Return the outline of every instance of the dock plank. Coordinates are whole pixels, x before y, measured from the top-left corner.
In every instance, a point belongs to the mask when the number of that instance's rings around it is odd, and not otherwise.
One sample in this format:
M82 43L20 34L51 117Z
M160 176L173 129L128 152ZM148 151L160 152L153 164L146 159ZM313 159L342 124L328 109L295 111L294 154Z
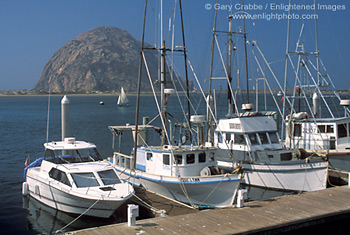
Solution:
M331 188L320 191L284 196L264 201L258 201L246 203L244 208L230 208L200 211L193 213L142 220L138 220L136 226L128 227L126 223L106 226L76 231L71 234L88 235L121 234L155 234L159 235L166 234L231 234L261 232L281 229L281 231L287 228L292 229L306 223L320 219L324 219L336 216L350 214L350 188L346 186L342 187Z

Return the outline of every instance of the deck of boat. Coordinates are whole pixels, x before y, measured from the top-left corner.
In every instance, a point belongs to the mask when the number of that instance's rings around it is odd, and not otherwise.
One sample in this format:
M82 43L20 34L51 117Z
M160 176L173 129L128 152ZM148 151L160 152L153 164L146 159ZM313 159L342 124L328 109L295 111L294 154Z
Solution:
M137 221L136 226L128 227L126 223L87 229L73 232L73 234L81 234L85 235L92 234L183 234L217 234L258 233L262 232L275 233L293 230L294 229L323 223L350 215L350 187L344 186L295 195L285 196L264 201L258 201L246 203L244 208L237 208L210 210L201 211L189 214L175 216L161 217Z

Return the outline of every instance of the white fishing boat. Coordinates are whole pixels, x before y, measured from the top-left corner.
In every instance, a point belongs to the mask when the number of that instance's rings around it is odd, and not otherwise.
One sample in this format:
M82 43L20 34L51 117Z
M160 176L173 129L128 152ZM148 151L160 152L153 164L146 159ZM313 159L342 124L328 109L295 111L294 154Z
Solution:
M120 95L119 96L117 101L117 105L122 106L128 106L129 100L127 97L123 87L121 87Z
M187 141L193 141L190 136L188 140L185 138L179 138L180 140L175 142L173 136L175 127L181 128L185 128L188 132L192 133L191 125L200 125L204 119L203 116L194 115L191 119L185 114L185 123L175 124L173 120L168 119L168 114L167 103L170 95L175 93L174 89L166 88L167 83L166 79L165 60L166 51L170 51L183 53L186 59L186 50L182 49L177 50L172 50L166 47L165 42L161 39L162 45L160 50L161 58L161 73L160 82L161 97L159 113L161 128L150 126L148 122L143 125L138 125L140 94L138 91L136 110L136 125L114 126L109 127L113 134L122 137L124 131L132 131L135 136L134 140L135 144L131 155L127 155L116 151L113 156L112 163L116 170L120 173L122 178L134 185L163 196L189 205L195 208L216 208L229 207L233 205L237 191L240 185L240 179L241 175L238 173L231 173L223 174L218 171L217 166L216 147L207 147L203 144L191 142L186 144ZM150 145L145 136L150 129L156 129L161 138L160 144ZM142 38L142 45L138 84L141 84L142 66L148 67L143 50L156 48L145 48L144 40ZM189 102L189 93L187 88L186 99ZM185 48L183 36L183 45L178 48ZM156 104L158 105L155 93L153 89ZM185 66L186 79L187 77L187 71ZM179 1L180 7L181 13L181 1ZM144 10L147 11L147 3ZM149 80L152 80L148 72ZM190 117L190 111L186 112ZM180 18L182 24L182 14ZM167 125L171 125L170 129Z
M236 193L240 185L240 174L220 174L217 168L216 148L212 147L196 146L183 145L183 146L166 145L162 146L138 146L136 156L136 163L133 156L127 155L114 151L112 162L116 170L120 173L121 177L137 187L142 187L150 191L180 202L196 207L203 208L219 208L232 206L234 202ZM135 131L135 126L110 126L109 129L114 133L120 136L124 130ZM140 130L153 129L158 130L158 128L151 126L139 126Z
M275 189L298 191L311 191L325 189L327 184L327 171L328 164L327 160L319 157L315 158L311 157L306 158L297 150L286 149L280 141L274 116L276 112L258 112L258 105L256 105L256 111L252 113L253 104L249 102L249 90L248 81L253 79L248 79L247 45L256 43L248 43L246 36L244 19L243 22L243 31L233 32L232 27L232 22L233 16L229 14L229 31L218 29L215 24L213 32L213 45L215 41L219 51L221 54L220 46L217 38L219 33L227 35L228 59L227 66L223 66L225 71L224 79L227 80L228 88L228 98L227 102L228 108L227 114L225 118L219 118L219 122L214 122L216 118L213 112L208 113L208 119L216 129L208 132L208 141L212 142L214 146L220 148L218 165L219 169L231 171L239 164L242 168L244 177L244 183L251 185ZM247 82L245 104L242 104L242 112L239 112L235 93L232 88L231 61L232 53L239 53L239 47L233 45L232 35L237 35L245 40L242 41L244 46L241 50L241 54L245 55L245 73ZM215 78L213 72L213 62L214 54L212 51L212 59L210 81ZM221 63L225 64L220 53ZM258 89L257 82L259 78L256 79L256 90ZM237 68L237 76L241 73ZM262 76L265 76L265 72L261 72ZM264 77L262 81L267 82ZM255 103L258 104L258 98Z
M276 124L271 112L269 113L245 112L236 117L225 119L220 119L214 137L214 145L221 149L219 165L219 169L232 170L236 163L242 166L244 178L244 183L251 185L269 188L296 191L312 191L326 189L327 183L328 161L319 157L306 157L303 152L285 149L279 140L279 136L277 132Z
M44 157L38 159L25 168L25 181L23 184L23 195L29 195L44 204L58 210L69 213L76 214L82 214L90 216L106 218L110 217L126 200L132 197L134 190L131 185L122 181L113 167L108 162L103 161L97 150L95 145L84 141L76 141L75 138L65 138L65 141L49 142L44 144L45 148L45 152Z
M336 88L321 59L318 46L317 21L315 18L315 41L310 42L315 45L315 51L306 51L305 41L302 37L311 38L304 35L304 25L301 25L300 33L294 50L287 45L289 61L289 66L286 65L286 70L292 67L293 75L289 80L296 79L291 83L295 84L292 88L292 94L286 95L284 110L290 110L290 112L285 111L285 123L282 136L287 147L305 149L307 155L319 155L327 157L330 163L330 168L337 170L350 172L350 135L349 130L350 126L350 105L349 94L342 94L346 97L342 99ZM294 57L291 55L298 55Z

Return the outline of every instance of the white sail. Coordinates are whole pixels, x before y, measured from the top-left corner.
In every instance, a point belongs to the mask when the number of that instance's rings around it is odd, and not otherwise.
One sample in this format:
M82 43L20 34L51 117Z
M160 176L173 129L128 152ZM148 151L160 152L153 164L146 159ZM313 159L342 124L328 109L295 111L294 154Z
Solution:
M123 88L122 86L120 94L118 98L117 104L120 105L127 105L129 101Z

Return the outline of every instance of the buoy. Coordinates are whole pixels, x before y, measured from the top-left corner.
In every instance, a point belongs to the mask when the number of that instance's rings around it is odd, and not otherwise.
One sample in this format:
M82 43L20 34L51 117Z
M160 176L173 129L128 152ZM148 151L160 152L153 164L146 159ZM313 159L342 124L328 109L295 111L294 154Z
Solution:
M29 187L28 183L27 182L23 182L22 187L22 194L23 196L27 196L28 195Z
M99 102L100 105L104 105L104 102L102 101Z

